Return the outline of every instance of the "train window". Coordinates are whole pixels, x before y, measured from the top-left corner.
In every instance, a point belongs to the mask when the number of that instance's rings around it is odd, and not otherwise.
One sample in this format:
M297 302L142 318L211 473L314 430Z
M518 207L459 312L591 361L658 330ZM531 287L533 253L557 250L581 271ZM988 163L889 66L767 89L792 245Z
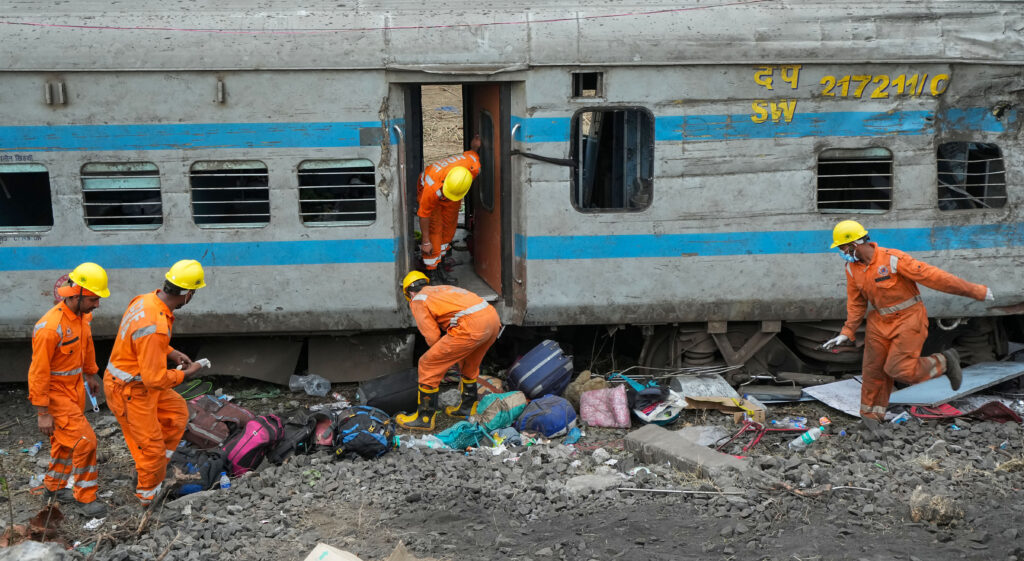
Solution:
M603 73L599 72L574 72L572 75L572 96L575 98L596 98L603 97Z
M999 147L995 144L966 142L952 142L939 145L937 151L938 209L945 211L984 208L1003 208L1007 201L1005 164Z
M124 163L88 163L81 168L85 222L90 229L157 229L162 223L162 208L159 173L156 164L143 162Z
M824 213L884 213L890 209L892 197L893 169L892 153L885 148L876 147L860 149L825 149L818 155L818 177L817 187L818 201L818 211Z
M572 203L579 211L599 211L616 210L639 211L647 208L651 204L653 181L654 119L650 112L641 108L610 108L606 109L589 109L577 112L573 117L572 132L572 157L576 165L573 178Z
M494 211L494 157L482 157L480 163L481 168L479 176L474 181L474 187L478 194L481 206L488 211ZM480 111L480 131L481 143L480 154L493 154L494 140L494 132L493 119L490 113L486 111Z
M298 167L300 217L303 223L310 226L337 225L364 225L372 223L376 216L375 168L370 160L358 159L356 160L309 160L301 162Z
M270 220L269 185L267 165L259 161L201 161L193 164L190 170L190 181L192 196L193 221L200 227L258 227L268 224Z
M0 164L0 230L45 230L51 228L54 223L48 170L43 165L31 163Z

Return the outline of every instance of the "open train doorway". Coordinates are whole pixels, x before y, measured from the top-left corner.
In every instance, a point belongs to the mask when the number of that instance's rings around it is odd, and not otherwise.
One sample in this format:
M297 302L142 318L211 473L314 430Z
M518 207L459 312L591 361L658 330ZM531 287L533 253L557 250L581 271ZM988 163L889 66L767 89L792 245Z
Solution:
M474 138L479 138L479 146L474 156L479 158L480 170L462 204L454 237L449 250L438 265L455 284L476 293L492 303L503 298L503 262L511 257L511 247L506 247L508 238L503 234L508 225L502 201L502 159L507 157L508 150L502 148L501 86L496 84L430 84L412 86L407 115L419 115L420 135L408 135L407 160L416 171L411 191L412 198L416 198L420 172L435 162L466 156L474 145ZM412 224L413 232L419 232L420 219L414 218ZM417 265L424 266L419 253L413 257ZM414 123L408 123L410 133L416 129ZM414 172L408 169L411 180ZM418 208L418 200L412 206Z

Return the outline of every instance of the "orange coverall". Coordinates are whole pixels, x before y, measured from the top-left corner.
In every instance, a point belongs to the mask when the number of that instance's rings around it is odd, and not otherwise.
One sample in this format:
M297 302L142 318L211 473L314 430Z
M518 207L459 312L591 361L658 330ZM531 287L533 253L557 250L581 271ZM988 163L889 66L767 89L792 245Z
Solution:
M90 323L93 315L88 313L78 316L62 301L49 310L35 325L32 341L33 355L28 375L29 399L34 406L47 407L54 420L54 431L50 438L50 464L44 479L45 489L57 491L65 486L71 475L75 477L73 495L79 503L90 503L96 500L97 476L96 435L84 415L86 399L83 375L92 375L98 373Z
M104 379L108 405L120 424L126 443L135 462L138 476L136 495L144 505L148 505L156 496L166 475L167 462L182 438L189 416L186 401L172 389L182 382L185 374L181 371L167 369L167 355L173 351L170 341L174 315L165 303L154 292L137 296L131 301L122 319L114 344Z
M469 150L460 155L454 155L431 164L420 175L417 194L419 207L417 216L430 219L429 240L432 245L432 252L422 256L425 269L434 270L448 251L456 230L461 201L451 201L443 197L442 188L444 180L452 169L459 166L467 168L475 180L481 170L479 156L475 151Z
M418 328L431 348L418 360L418 381L420 385L429 388L437 388L449 367L458 362L463 380L474 380L478 377L481 362L486 352L496 340L501 327L497 311L479 296L461 288L446 285L432 286L427 285L410 300L410 308Z
M943 375L946 371L946 357L940 353L921 358L920 352L928 333L928 317L916 283L947 293L984 300L988 287L968 282L938 268L913 258L902 251L880 247L873 242L868 242L876 249L872 261L866 265L860 262L847 264L847 320L841 332L852 341L856 330L867 314L867 323L862 375L861 416L883 421L895 380L908 384L914 384ZM868 302L874 308L868 313Z

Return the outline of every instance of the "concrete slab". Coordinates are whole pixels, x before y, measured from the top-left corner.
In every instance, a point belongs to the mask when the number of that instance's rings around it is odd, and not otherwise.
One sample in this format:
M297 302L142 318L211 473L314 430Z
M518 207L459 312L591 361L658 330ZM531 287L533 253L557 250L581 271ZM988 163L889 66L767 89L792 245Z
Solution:
M714 478L717 473L727 470L747 471L750 466L748 462L700 445L679 433L654 424L649 424L628 434L625 439L625 448L635 454L644 463L662 463L667 461L674 467L682 471L698 472L699 475Z
M1024 363L1018 362L987 362L973 365L963 369L963 379L961 387L957 391L953 391L949 384L948 378L944 376L923 382L895 392L890 395L890 405L919 405L934 406L944 404L970 394L976 393L983 389L1024 374Z

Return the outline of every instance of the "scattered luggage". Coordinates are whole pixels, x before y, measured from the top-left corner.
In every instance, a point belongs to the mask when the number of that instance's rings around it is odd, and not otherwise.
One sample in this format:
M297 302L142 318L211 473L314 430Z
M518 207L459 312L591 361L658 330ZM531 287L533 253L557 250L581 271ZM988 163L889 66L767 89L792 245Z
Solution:
M509 389L522 391L530 400L546 395L561 395L570 382L573 369L572 356L564 354L557 342L550 340L545 340L516 361L509 369L507 382Z
M571 404L566 399L553 395L546 395L532 401L528 404L515 424L515 429L521 432L532 432L539 433L548 438L565 435L569 430L576 427L577 421L577 415Z
M622 384L611 388L588 391L582 393L580 399L580 417L583 423L589 426L615 428L630 428L631 424L626 388Z
M474 405L473 417L477 422L489 430L496 430L512 426L516 419L520 416L527 405L528 401L523 393L519 391L499 393L486 394Z
M229 438L248 422L256 417L247 410L232 403L218 399L210 395L202 395L188 401L189 419L183 439L201 449L208 449L218 447L225 443Z
M227 441L223 447L226 454L228 470L233 477L238 477L249 471L257 468L268 453L272 451L280 442L284 434L284 427L279 417L275 415L258 416L245 424L244 429Z
M332 449L334 416L332 412L312 412L301 408L288 416L284 424L284 434L280 441L266 456L268 460L279 466L290 455L303 455L312 453L317 447L318 441L317 428L325 419L331 423L330 432L326 445Z
M390 415L394 415L401 412L414 411L418 408L417 398L418 386L418 370L413 368L360 383L356 396L357 401L362 405L379 409Z
M334 453L337 460L353 455L357 455L367 459L377 458L391 450L394 445L395 423L391 416L384 411L370 406L356 406L340 411L334 431Z
M170 466L175 467L185 474L198 474L201 478L197 481L189 481L201 486L203 490L211 489L218 483L221 472L225 471L226 455L224 451L218 448L201 450L183 446L174 451L169 461Z

